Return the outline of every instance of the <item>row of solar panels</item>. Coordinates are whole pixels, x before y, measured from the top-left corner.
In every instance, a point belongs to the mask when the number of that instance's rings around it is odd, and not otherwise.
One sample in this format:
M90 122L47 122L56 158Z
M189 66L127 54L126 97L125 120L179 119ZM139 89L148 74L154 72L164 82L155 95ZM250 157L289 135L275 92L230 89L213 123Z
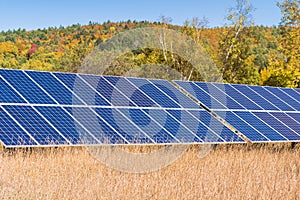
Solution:
M83 75L67 73L56 73L29 71L13 70L2 70L0 72L0 85L1 89L0 102L3 103L52 104L63 105L87 105L110 106L154 107L177 108L201 108L197 104L187 97L169 82L165 80L155 80L131 78L108 76Z
M0 69L0 139L5 146L79 145L131 144L217 143L239 143L246 142L233 131L224 125L213 115L205 110L171 83L165 80L159 80L64 73L57 73ZM299 112L300 92L295 89L212 83L173 81L179 86L196 99L203 106L213 111L241 133L249 140L253 142L284 141L300 141L300 117Z
M163 144L186 143L219 143L242 142L244 141L216 119L211 116L207 111L201 110L175 110L127 108L100 108L78 107L42 106L27 106L5 105L0 111L0 128L1 132L0 139L7 146L17 146L28 145L32 146L49 145L82 145L117 144Z

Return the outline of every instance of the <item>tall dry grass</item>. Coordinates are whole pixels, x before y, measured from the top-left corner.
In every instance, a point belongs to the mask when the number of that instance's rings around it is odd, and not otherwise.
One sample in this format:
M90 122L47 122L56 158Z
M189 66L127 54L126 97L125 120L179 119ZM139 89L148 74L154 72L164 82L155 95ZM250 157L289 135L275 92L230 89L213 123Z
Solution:
M4 199L300 199L300 147L292 149L285 145L280 146L254 146L240 145L228 146L220 145L204 158L198 159L198 147L192 147L180 158L170 166L159 171L145 174L132 174L116 171L100 163L95 159L83 148L63 148L42 150L36 149L25 152L24 150L2 150L0 154L0 197Z

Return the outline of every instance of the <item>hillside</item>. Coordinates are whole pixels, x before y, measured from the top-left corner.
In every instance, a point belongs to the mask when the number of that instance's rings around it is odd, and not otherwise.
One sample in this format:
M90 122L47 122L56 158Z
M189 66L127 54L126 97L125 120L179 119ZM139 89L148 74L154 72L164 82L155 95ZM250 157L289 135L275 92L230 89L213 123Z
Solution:
M173 29L188 35L198 43L203 46L217 65L226 82L240 83L260 85L269 85L289 87L299 87L299 68L294 68L286 72L285 65L278 67L282 73L278 74L272 65L277 61L275 55L281 52L278 44L281 32L279 27L271 27L254 26L244 28L246 33L246 38L240 38L243 45L236 46L236 52L232 52L231 59L224 60L224 47L231 28L196 28L188 25L180 26L175 26L167 24L157 23L129 21L123 22L111 22L109 21L102 24L90 22L88 25L83 25L77 24L66 27L50 27L46 29L41 29L28 31L23 29L4 31L0 33L0 68L29 69L48 71L77 72L84 58L99 44L119 33L131 29L142 27L157 27ZM152 62L166 64L161 52L157 50L144 50L133 53L134 58L130 61L133 66ZM193 75L192 80L199 80L199 76ZM120 75L119 71L114 71L114 75ZM228 76L228 74L233 75L233 77Z

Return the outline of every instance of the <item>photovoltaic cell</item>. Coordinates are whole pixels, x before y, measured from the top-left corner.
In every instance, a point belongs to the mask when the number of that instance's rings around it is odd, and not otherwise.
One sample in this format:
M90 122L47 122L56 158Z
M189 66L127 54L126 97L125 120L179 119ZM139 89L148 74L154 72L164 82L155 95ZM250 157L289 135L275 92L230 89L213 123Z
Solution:
M67 144L67 141L48 123L31 107L29 106L12 106L8 105L2 107L25 129L26 129L37 142L42 145L48 145Z
M135 85L135 87L142 91L152 99L159 105L162 107L169 108L180 108L180 105L175 102L169 97L152 84L148 81L145 79L131 78L127 78L131 83Z
M295 118L295 122L296 120L299 124L300 122L300 113L287 113L287 115L293 118L294 120Z
M111 84L102 76L89 75L85 75L81 74L82 75L78 75L83 79L103 97L112 105L115 106L135 106L134 103ZM99 104L97 98L95 100L97 106Z
M73 74L53 73L56 77L64 83L69 89L73 91L73 92L79 99L83 101L88 105L94 105L107 106L111 104L107 101L100 95L82 79L78 76L75 74ZM75 101L78 99L73 99L74 105L79 104Z
M228 142L240 142L244 140L237 135L231 130L227 127L225 126L218 120L209 113L205 111L198 111L194 110L192 111L188 111L196 117L203 123L210 127L217 135L225 141Z
M173 81L180 87L187 92L201 103L207 107L208 108L213 109L225 109L226 107L220 102L212 96L209 94L208 90L209 89L205 90L199 87L193 82L177 81Z
M289 88L280 88L280 90L281 90L296 100L297 100L298 103L300 103L300 95L295 89Z
M73 119L60 107L53 107L40 106L35 108L61 133L63 133L64 137L72 144L84 143L84 142L79 140L81 139L79 134L82 134L82 139L89 134L86 134L82 127L78 126L76 127ZM90 139L89 139L88 141L94 141Z
M77 131L82 125L88 130L89 134L85 131L79 132L80 134L80 138L84 138L84 141L89 144L96 144L99 142L98 141L103 144L124 144L126 143L124 139L118 135L119 134L108 125L110 124L105 123L104 120L99 117L92 108L84 107L67 107L65 108L73 117L73 118L77 120L75 123L76 129ZM89 133L93 135L95 137L90 137Z
M224 140L218 136L218 134L213 131L206 126L199 120L187 111L175 110L168 110L168 113L172 115L174 117L179 121L180 121L196 135L193 139L194 140L197 142L214 142L218 143L219 142L223 142Z
M223 85L219 85L219 87L216 87L213 83L195 82L194 82L197 86L203 88L201 89L205 89L205 91L211 95L216 99L217 99L222 102L223 105L230 109L246 109L242 106L232 98L228 95L226 95L225 86Z
M145 95L141 89L142 88L137 88L133 85L126 79L122 77L113 77L105 76L104 78L120 91L136 105L139 107L157 107L158 105L146 95Z
M260 95L262 96L277 107L278 108L283 111L293 111L296 109L294 109L278 97L277 97L271 93L263 87L257 86L249 86L249 87Z
M242 133L249 139L254 142L258 142L269 141L269 139L262 134L252 126L248 123L240 118L234 112L228 111L216 111L216 115L217 114L220 116L227 122Z
M0 89L1 87L0 94L0 102L3 103L26 103L26 101L19 95L0 77Z
M263 121L269 125L279 133L283 136L289 140L296 140L300 141L300 136L295 132L291 129L268 113L262 112L253 112L253 114L259 117Z
M264 110L279 110L279 108L278 108L262 96L257 93L254 90L250 89L247 85L243 85L233 84L231 86L237 90L245 96L246 96L254 102Z
M297 121L291 117L287 114L286 113L274 112L270 112L272 113L268 113L270 114L282 122L282 123L290 128L294 131L299 135L300 135L300 125L299 121Z
M23 71L17 70L0 70L0 75L16 89L29 103L44 104L55 104L55 102L37 85L28 77L26 75Z
M173 85L169 82L165 80L153 80L149 79L151 80L147 80L153 84L167 95L173 100L184 108L191 108L200 109L200 106L187 96L185 95L181 92Z
M156 122L157 119L154 120L151 115L152 115L157 112L153 111L155 110L129 109L123 108L118 110L121 112L137 126L146 133L147 133L152 140L156 143L167 143L178 142L180 141L176 141L175 137L161 124L157 121ZM163 116L161 116L161 120L164 117L163 122L167 120L167 115L168 114L163 111Z
M9 146L28 145L37 145L37 144L12 118L0 107L0 139L3 143L4 145Z
M277 97L279 98L287 104L290 105L288 106L295 110L300 111L300 102L299 102L278 88L272 87L263 87Z
M153 143L149 138L143 131L138 129L132 122L124 117L117 109L105 108L96 108L95 110L98 115L106 122L117 132L118 132L121 137L126 141L127 141L132 144L137 143L149 143L149 144Z
M227 97L233 100L233 102L236 102L240 104L244 108L248 110L261 110L262 108L256 104L256 103L251 100L245 95L241 93L237 90L232 87L232 86L228 84L224 84L212 83L215 87L217 87L223 92L227 95ZM232 101L229 101L227 98L227 108L230 109L235 109L235 105L231 106Z
M244 120L253 127L266 137L271 141L287 141L287 138L286 138L279 133L268 125L267 123L263 121L258 118L252 113L248 111L236 111L232 113L234 113ZM243 134L248 134L244 132Z
M27 74L33 79L46 91L60 104L65 105L70 105L74 104L83 105L83 104L77 97L73 95L71 91L69 90L56 79L51 73L47 72L46 72L26 71L26 75ZM74 102L73 100L74 97Z

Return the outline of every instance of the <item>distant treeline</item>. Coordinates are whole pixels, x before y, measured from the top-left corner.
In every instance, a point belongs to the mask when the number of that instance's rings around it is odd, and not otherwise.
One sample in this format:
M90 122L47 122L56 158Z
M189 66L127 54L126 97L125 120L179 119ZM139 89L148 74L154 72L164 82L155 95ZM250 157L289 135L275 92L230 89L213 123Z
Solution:
M227 27L208 28L203 24L204 20L192 19L199 21L187 22L182 26L176 26L163 22L156 22L152 23L145 21L138 22L136 21L112 22L108 21L101 24L91 22L87 25L83 25L77 24L66 27L53 27L42 29L28 31L24 29L12 30L4 31L0 32L0 68L29 69L49 71L77 72L83 60L96 46L119 33L131 29L142 27L158 27L172 29L188 35L201 45L211 57L216 64L225 82L261 85L267 85L289 87L300 87L300 74L299 70L300 62L299 58L300 56L299 46L300 40L299 26L289 26L283 23L277 27L268 27L251 25L243 26L235 24ZM121 58L121 61L111 65L120 65L116 69L110 71L115 75L122 75L122 68L131 67L138 67L143 64L154 63L168 64L175 68L181 67L184 79L195 80L203 80L202 75L192 71L192 66L177 55L174 57L171 52L163 52L156 49L141 49L141 50L129 53ZM177 62L167 62L171 58ZM161 56L166 53L166 56Z

